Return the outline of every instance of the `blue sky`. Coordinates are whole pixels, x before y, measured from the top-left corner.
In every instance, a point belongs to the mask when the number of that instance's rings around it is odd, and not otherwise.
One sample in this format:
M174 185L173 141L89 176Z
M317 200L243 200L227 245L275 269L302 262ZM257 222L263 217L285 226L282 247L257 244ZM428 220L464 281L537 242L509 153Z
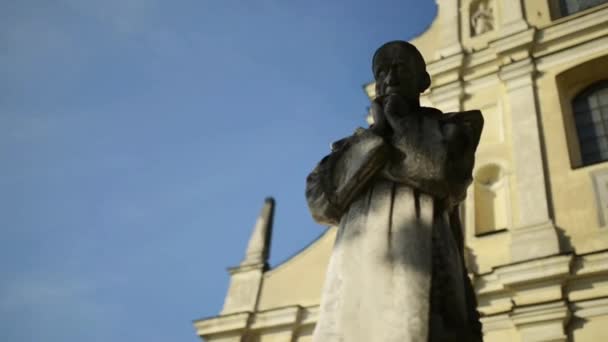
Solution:
M370 59L374 49L387 40L412 38L427 27L437 11L433 0L334 1L224 0L161 1L150 0L58 1L4 0L0 5L0 225L0 340L14 342L131 341L197 341L191 322L196 318L215 315L221 308L229 279L224 269L240 262L253 224L266 196L275 196L277 205L271 264L276 266L324 231L309 216L303 195L305 177L333 142L363 125L367 102L361 86L371 80Z

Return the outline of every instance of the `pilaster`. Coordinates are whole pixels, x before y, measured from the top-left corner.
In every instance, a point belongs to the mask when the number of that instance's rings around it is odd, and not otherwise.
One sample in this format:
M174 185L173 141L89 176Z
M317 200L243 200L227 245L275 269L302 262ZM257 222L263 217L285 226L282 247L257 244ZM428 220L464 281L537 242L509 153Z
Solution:
M510 106L510 111L512 138L512 153L514 162L515 186L518 200L514 227L511 231L512 236L511 247L511 258L513 262L548 256L560 253L557 232L549 215L548 201L541 144L541 138L534 82L536 69L533 61L528 58L523 60L503 66L498 75L504 83L507 93L507 99Z
M436 57L437 59L448 57L461 52L462 50L462 46L460 40L460 5L460 0L437 0L440 21L440 42L438 51Z
M524 12L523 7L522 0L510 0L504 1L498 1L502 6L501 11L501 15L500 36L504 37L523 30L527 29L529 26L524 16Z

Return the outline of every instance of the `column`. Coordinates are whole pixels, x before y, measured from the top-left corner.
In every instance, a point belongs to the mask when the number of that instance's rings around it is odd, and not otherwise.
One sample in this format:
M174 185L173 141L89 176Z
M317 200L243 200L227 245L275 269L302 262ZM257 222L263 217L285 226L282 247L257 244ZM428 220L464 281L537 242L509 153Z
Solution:
M499 76L506 86L508 103L510 104L510 112L512 136L512 151L514 166L515 185L517 200L516 206L518 215L514 219L514 226L511 231L511 258L514 262L547 256L559 253L558 235L549 214L547 193L541 147L541 138L539 130L539 117L536 105L536 97L534 85L535 64L530 58L502 67Z

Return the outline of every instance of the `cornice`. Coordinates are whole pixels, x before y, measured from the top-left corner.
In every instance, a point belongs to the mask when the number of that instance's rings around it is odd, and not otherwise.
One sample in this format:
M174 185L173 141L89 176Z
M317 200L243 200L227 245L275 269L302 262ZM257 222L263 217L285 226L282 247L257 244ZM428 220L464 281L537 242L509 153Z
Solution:
M608 42L608 34L605 36L586 41L575 46L567 46L555 51L550 54L546 54L534 58L537 60L538 70L544 71L559 65L581 60L586 56L592 56L601 53L605 53Z
M437 87L433 88L429 95L430 98L433 103L439 103L448 100L453 100L462 98L464 95L464 88L461 81L458 81L450 83Z
M535 64L531 58L528 58L523 60L509 64L505 65L500 68L499 74L499 78L504 82L508 89L514 89L518 88L522 86L530 85L532 81L532 77L536 70Z
M501 283L507 286L511 286L534 282L539 282L556 278L560 278L570 273L570 267L573 258L571 254L552 257L534 260L517 264L506 266L496 269L496 273Z
M254 264L243 264L238 266L232 267L230 267L227 269L230 275L233 275L238 273L242 273L254 270L258 271L259 270L263 271L267 268L267 264L265 263L256 263Z
M250 329L260 329L288 325L293 325L297 324L302 310L301 306L290 306L292 307L287 307L259 312L258 312L252 317L252 321Z
M464 57L464 53L458 53L442 59L427 64L427 70L431 76L431 77L440 75L441 74L455 71L460 69L463 63Z
M478 91L495 85L499 83L499 78L495 73L491 73L482 76L469 79L465 78L465 89L468 94L474 93Z
M577 302L572 304L572 309L576 317L584 318L585 319L597 316L603 316L608 315L608 298L597 299Z
M488 317L482 317L481 319L483 332L485 333L491 331L510 329L512 329L514 326L510 316L507 314L499 314L501 315L496 315Z
M246 331L255 330L262 330L280 327L290 327L295 330L298 326L313 324L317 322L319 310L319 305L304 307L297 305L284 307L255 312L245 312L218 316L194 321L194 326L197 334L201 337L220 334L241 334Z
M524 50L529 51L531 48L535 38L536 30L535 28L529 28L529 29L507 36L498 39L494 41L490 42L489 47L494 50L496 54L504 55L512 52L518 50Z
M317 322L319 314L320 307L321 306L317 305L316 306L312 306L304 308L304 310L302 311L300 324L302 325L313 324Z
M601 26L608 27L608 22L606 19L608 15L608 6L601 9L583 16L575 17L569 20L563 21L547 27L539 31L538 40L538 44L546 44L556 40L561 40L571 35L579 35L581 31L586 30L595 26Z
M570 315L570 310L564 301L559 301L557 302L520 308L516 308L511 315L513 323L517 326L532 324L540 322L557 320L566 321Z
M241 313L238 313L213 317L211 318L198 320L194 322L194 326L198 335L203 336L227 332L234 332L246 329L249 323L250 318L252 314L249 312L245 312Z

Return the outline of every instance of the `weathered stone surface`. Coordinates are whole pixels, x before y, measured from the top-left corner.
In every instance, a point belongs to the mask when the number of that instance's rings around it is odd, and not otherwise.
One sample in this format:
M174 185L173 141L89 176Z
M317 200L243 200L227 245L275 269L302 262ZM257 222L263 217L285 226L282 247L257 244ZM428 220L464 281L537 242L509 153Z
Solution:
M335 143L330 154L324 158L308 177L306 195L312 215L321 224L339 224L338 235L328 269L314 340L326 342L339 341L478 341L482 339L474 294L464 266L463 241L457 209L471 181L474 157L483 125L483 119L479 111L443 114L439 110L419 106L419 94L431 85L423 58L413 45L399 40L382 45L373 57L373 70L376 81L376 97L372 105L373 125Z

